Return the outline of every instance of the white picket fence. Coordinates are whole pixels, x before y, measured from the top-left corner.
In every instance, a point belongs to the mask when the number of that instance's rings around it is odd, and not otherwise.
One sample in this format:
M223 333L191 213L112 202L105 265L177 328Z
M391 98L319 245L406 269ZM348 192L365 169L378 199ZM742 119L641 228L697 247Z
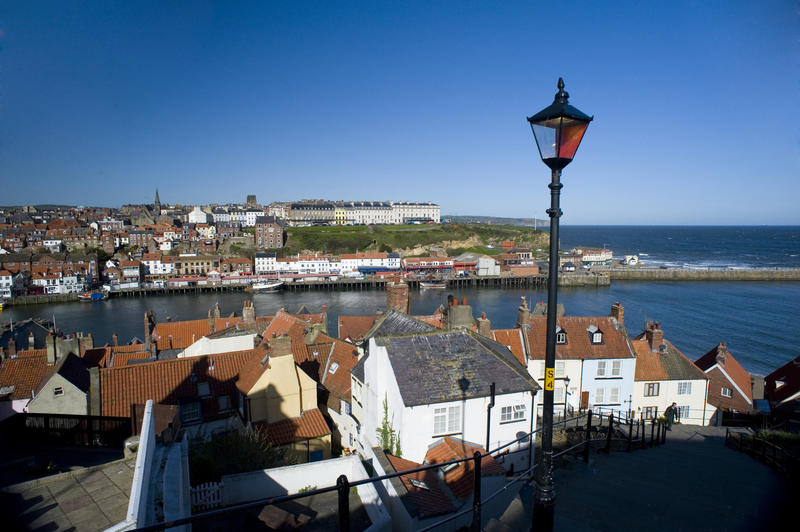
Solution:
M222 503L222 492L220 483L210 482L191 488L191 503L193 511L203 511L219 507Z

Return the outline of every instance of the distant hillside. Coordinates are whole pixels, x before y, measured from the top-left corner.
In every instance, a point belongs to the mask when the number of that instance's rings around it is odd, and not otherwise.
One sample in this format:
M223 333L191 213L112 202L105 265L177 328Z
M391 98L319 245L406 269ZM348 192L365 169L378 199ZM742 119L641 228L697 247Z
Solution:
M454 223L480 224L503 225L507 225L521 227L532 227L543 228L549 226L549 220L543 220L531 218L513 218L486 216L454 215L442 215L442 219L448 219Z
M453 224L436 225L333 226L311 227L294 227L287 230L288 237L286 245L280 253L285 256L306 251L340 254L361 251L393 251L405 256L423 255L429 253L430 248L440 248L450 255L456 255L467 251L488 254L496 254L502 252L499 248L502 241L511 239L517 246L546 249L549 242L548 233L530 228L507 225L471 224Z

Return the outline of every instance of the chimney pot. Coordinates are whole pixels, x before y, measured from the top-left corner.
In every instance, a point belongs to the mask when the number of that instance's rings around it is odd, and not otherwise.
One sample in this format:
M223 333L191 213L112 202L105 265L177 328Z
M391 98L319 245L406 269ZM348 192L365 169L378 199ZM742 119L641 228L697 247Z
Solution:
M467 301L467 297L463 297L462 299L462 303L461 304L465 306L468 304Z

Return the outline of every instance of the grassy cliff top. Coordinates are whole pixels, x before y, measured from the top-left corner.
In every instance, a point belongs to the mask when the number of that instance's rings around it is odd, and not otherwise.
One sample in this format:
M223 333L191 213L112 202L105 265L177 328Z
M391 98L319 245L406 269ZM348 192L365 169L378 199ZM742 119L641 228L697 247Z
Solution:
M546 249L549 241L549 233L530 228L499 225L473 224L443 224L437 225L328 226L288 228L288 240L280 255L286 256L307 251L325 252L334 254L351 253L358 251L393 251L405 256L424 255L432 247L444 248L449 255L457 255L466 251L489 254L497 254L501 252L500 243L505 240L513 240L516 246Z

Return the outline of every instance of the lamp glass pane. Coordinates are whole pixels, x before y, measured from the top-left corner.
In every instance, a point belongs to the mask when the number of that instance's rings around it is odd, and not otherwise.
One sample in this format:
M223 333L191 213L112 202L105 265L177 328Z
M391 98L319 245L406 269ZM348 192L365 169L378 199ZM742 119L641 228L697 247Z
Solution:
M556 157L557 127L560 122L557 118L533 124L531 126L542 159L548 159Z
M556 144L558 149L557 153L557 157L565 159L572 159L577 151L583 136L588 126L588 122L576 120L568 118L563 118L561 127L556 136Z

